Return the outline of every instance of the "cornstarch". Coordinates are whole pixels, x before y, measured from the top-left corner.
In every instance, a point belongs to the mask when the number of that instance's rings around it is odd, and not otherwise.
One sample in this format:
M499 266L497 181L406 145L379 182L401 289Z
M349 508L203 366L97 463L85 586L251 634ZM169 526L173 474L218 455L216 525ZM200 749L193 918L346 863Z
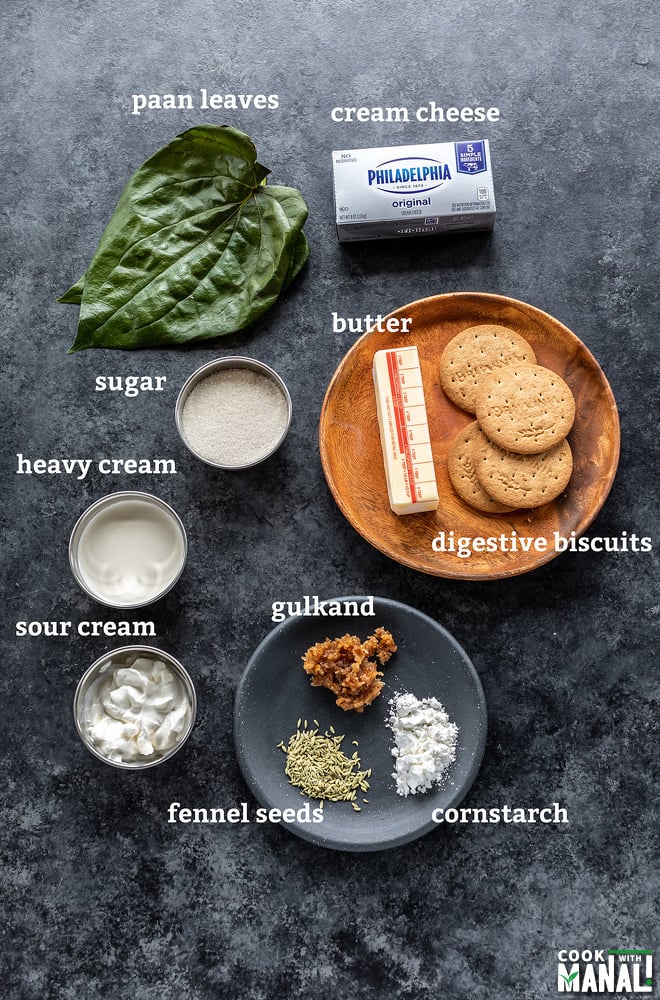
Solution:
M455 760L458 731L457 725L451 722L442 704L434 697L419 700L411 693L398 693L391 700L388 724L394 734L395 744L391 751L395 764L393 775L396 781L396 791L400 796L427 792L435 784L439 784L451 763Z

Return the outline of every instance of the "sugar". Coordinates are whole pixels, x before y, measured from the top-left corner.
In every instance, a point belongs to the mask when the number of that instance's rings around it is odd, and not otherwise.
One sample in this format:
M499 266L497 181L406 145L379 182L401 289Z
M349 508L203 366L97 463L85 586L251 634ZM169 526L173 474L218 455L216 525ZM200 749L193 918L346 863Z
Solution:
M240 368L229 368L207 376L192 389L184 405L182 413L182 428L184 436L192 450L207 461L224 466L245 466L260 461L273 450L286 430L288 418L288 403L280 388L268 377L252 370Z

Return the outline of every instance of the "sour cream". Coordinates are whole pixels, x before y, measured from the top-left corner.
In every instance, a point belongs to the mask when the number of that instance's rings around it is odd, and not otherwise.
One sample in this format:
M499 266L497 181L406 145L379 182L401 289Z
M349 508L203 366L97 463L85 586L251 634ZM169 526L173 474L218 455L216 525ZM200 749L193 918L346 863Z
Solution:
M101 665L98 675L87 687L81 708L80 725L86 737L99 754L111 761L121 763L145 762L165 755L186 737L191 722L192 705L184 683L163 661L138 655L121 663L109 660Z

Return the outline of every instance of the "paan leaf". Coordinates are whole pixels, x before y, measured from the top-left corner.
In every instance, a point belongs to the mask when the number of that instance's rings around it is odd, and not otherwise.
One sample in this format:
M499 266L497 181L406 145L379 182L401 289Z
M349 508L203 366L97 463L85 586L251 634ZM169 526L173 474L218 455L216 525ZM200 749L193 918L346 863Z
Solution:
M85 275L84 275L61 296L57 300L58 303L71 304L75 304L80 305L82 300L82 296L85 280Z
M304 232L300 232L298 239L294 248L294 253L284 283L284 288L288 288L307 261L309 257L309 246Z
M188 130L155 154L131 177L85 274L59 301L80 303L79 329L70 353L89 347L135 348L174 345L215 337L242 329L270 308L306 262L308 249L302 229L308 213L303 197L295 189L264 184L269 170L257 162L255 146L246 135L228 126L201 125Z

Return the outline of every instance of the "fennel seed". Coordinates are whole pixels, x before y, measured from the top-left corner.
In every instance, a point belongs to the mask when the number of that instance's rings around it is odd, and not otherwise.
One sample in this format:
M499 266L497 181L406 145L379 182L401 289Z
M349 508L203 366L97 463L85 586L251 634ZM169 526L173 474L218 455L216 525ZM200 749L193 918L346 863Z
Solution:
M288 745L282 747L287 757L285 773L290 783L301 790L301 794L321 800L338 801L350 801L357 812L361 809L354 801L358 791L366 792L369 786L367 771L360 771L360 760L356 752L349 759L340 748L345 737L328 732L321 734L317 729L309 730L306 722L302 729L299 721L296 732L289 738Z

